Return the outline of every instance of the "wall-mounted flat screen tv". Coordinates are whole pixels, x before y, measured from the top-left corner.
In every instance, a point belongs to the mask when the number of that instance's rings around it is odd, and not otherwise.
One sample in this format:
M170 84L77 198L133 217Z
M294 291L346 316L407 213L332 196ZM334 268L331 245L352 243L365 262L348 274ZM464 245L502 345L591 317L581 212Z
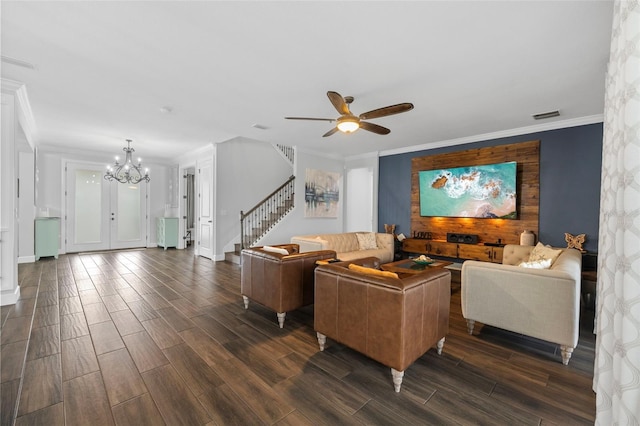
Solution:
M426 217L457 217L517 219L516 200L516 162L506 162L504 163L423 171L419 171L419 181L420 215Z

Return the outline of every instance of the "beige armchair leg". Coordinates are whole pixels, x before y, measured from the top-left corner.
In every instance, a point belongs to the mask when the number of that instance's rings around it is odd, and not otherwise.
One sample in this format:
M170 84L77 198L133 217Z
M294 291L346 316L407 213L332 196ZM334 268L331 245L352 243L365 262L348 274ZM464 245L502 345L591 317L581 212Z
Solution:
M439 356L440 354L441 356L443 347L444 345L445 339L444 337L438 341L437 344L437 352Z
M562 360L563 365L568 365L570 359L572 355L574 348L569 346L564 345L560 345Z
M245 309L248 309L249 303L249 299L248 297L243 295L242 297L243 299Z
M473 333L474 328L475 324L475 320L466 319L468 335L469 334L472 335Z
M283 328L286 314L286 312L280 312L282 313L277 313L277 317L280 329L281 328Z
M403 381L404 371L398 371L392 368L391 369L391 370L393 381L395 392L400 392L402 381Z
M317 333L317 337L319 345L320 351L324 351L325 346L326 342L326 336L318 332Z

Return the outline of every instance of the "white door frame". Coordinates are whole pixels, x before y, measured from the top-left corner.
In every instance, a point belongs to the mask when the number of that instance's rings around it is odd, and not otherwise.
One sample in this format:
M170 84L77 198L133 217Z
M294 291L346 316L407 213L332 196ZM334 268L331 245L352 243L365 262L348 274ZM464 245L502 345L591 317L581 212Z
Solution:
M61 228L64 229L64 236L61 243L63 253L66 253L70 244L68 240L70 236L69 225L70 214L68 206L69 199L67 178L69 165L72 164L102 170L104 169L104 163L63 158L61 162L62 172L62 190ZM148 239L150 232L150 221L149 217L150 205L149 195L151 191L151 183L141 183L145 188L143 199L144 211L141 220L145 235L142 236L142 245L135 244L135 247L148 247ZM132 245L113 243L110 242L112 233L110 224L106 226L107 232L107 250L111 247L116 248L125 248ZM111 190L106 191L106 205L110 206L111 201ZM106 216L106 221L110 223L110 208ZM92 250L88 246L86 250ZM105 180L105 183L110 183ZM99 250L102 248L95 248Z
M186 226L187 220L187 200L186 177L189 169L193 170L194 182L194 196L197 189L197 183L195 179L197 175L197 171L196 162L179 164L179 208L178 212L179 220L179 236L178 248L182 249L186 249L187 247L185 238L187 230ZM197 228L194 222L194 235L191 235L191 240L194 247L194 255L197 255ZM191 200L195 207L197 207L196 200ZM194 217L196 212L194 207Z

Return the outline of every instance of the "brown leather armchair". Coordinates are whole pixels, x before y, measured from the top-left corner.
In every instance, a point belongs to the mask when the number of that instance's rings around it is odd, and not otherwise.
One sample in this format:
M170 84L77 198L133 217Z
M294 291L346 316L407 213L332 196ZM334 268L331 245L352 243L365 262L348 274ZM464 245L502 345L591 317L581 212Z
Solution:
M446 269L438 268L402 279L373 276L350 270L347 266L351 263L369 267L378 267L379 262L375 257L318 266L315 273L314 327L317 333L320 350L324 350L327 336L391 368L395 391L399 393L405 369L436 344L439 355L442 350L449 323L451 273Z
M328 250L300 253L298 244L285 244L271 247L284 248L290 255L266 251L261 247L243 249L241 253L241 292L246 310L250 299L276 311L280 328L283 328L286 312L308 305L313 303L314 270L318 260L333 259L336 255L335 251Z

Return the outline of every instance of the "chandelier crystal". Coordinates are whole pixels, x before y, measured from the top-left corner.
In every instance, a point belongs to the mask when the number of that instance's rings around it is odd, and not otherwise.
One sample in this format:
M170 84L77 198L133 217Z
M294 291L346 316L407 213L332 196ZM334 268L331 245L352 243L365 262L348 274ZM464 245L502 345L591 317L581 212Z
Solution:
M107 170L104 179L111 181L115 180L121 183L137 184L142 181L150 182L149 169L145 169L143 174L141 167L141 160L139 157L137 165L134 164L132 158L132 153L136 151L130 147L132 140L126 139L127 147L122 148L125 153L125 160L123 164L119 163L119 157L115 156L115 165L107 165Z

